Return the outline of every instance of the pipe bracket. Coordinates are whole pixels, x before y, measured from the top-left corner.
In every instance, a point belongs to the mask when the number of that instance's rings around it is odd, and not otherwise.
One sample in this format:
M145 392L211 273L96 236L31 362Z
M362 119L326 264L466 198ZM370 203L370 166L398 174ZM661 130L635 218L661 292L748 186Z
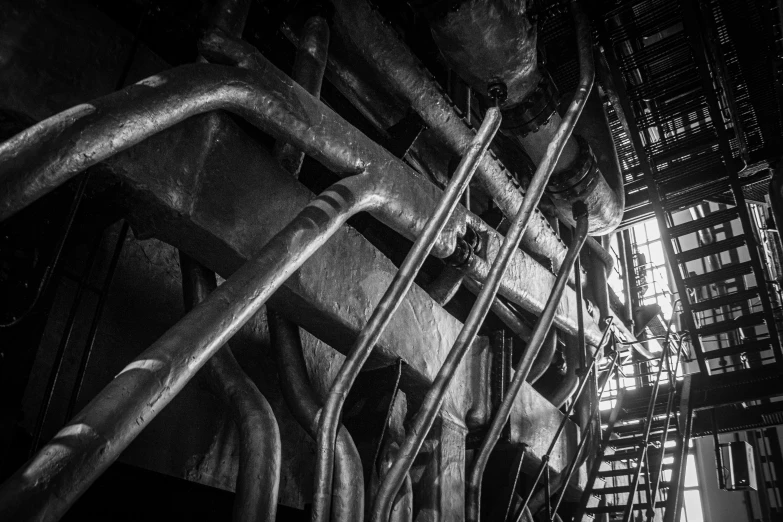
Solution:
M582 136L576 135L575 138L579 146L579 155L567 169L553 175L547 188L547 192L554 196L562 199L571 200L577 199L590 192L601 176L597 160L589 144Z

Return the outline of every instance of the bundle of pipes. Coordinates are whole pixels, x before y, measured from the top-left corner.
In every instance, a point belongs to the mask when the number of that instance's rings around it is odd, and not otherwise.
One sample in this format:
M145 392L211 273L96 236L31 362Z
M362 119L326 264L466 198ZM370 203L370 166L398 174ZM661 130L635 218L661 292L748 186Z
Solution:
M463 160L442 193L316 100L325 63L324 43L315 36L328 30L323 19L314 19L301 47L313 51L311 61L303 52L293 83L248 45L223 33L212 33L201 46L204 55L241 68L200 64L169 71L87 105L78 106L37 125L0 146L0 181L4 188L0 219L6 218L85 169L195 114L222 109L234 112L279 140L276 157L295 175L305 152L344 178L314 200L251 260L207 297L210 276L196 277L198 266L185 270L202 302L118 376L29 463L0 488L0 516L26 516L56 520L194 375L304 262L353 214L364 210L416 242L352 349L322 410L309 389L297 346L296 327L272 312L269 324L280 352L281 373L291 378L283 392L301 424L318 441L313 520L357 519L363 506L336 493L359 468L355 447L340 421L343 400L428 255L449 258L472 232L483 237L482 257L471 251L460 267L479 296L398 451L385 452L385 470L372 511L372 520L387 521L401 486L411 483L408 472L441 407L455 373L491 309L527 336L528 345L473 468L467 518L478 521L481 474L523 382L540 378L551 361L557 344L555 327L600 349L605 333L585 310L577 276L577 297L566 287L588 234L606 234L619 224L623 209L622 181L604 176L588 141L571 135L590 94L594 76L589 26L578 4L572 1L579 45L580 83L563 118L557 112L556 88L535 61L535 28L528 20L525 1L512 8L507 1L416 2L430 21L434 37L450 65L488 102L481 128L475 136L457 119L434 81L422 73L403 44L391 37L364 0L335 0L335 25L387 79L396 96L404 98ZM498 129L518 140L538 166L524 195L486 151ZM475 171L512 224L503 237L457 203ZM546 303L533 299L518 274L526 262L520 246L551 259L558 274ZM576 228L567 251L536 208L546 191L556 202L562 220ZM497 297L498 293L540 317L531 331ZM561 406L576 389L574 353L570 353L571 374L551 396ZM269 520L275 515L266 496L247 510ZM409 486L396 512L409 516ZM214 365L232 363L226 349ZM264 488L274 494L272 479ZM585 347L568 343L572 352ZM335 507L334 495L346 502ZM154 368L144 361L161 361Z

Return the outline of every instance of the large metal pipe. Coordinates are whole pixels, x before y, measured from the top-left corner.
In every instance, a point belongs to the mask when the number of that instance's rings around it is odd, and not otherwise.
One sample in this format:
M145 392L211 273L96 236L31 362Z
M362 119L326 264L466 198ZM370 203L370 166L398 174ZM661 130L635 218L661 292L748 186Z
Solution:
M392 282L373 312L367 324L362 330L333 383L320 419L313 505L313 520L327 521L332 487L333 454L334 442L344 402L354 382L388 323L412 285L415 278L438 237L457 206L460 198L476 170L478 163L488 148L500 125L500 112L496 109L489 109L480 129L448 184L438 205L400 267Z
M271 340L277 354L277 363L282 394L292 415L313 440L317 439L318 418L321 405L310 384L305 361L303 356L299 328L275 311L269 310L267 314ZM350 435L344 427L340 426L335 444L334 483L334 495L331 505L332 519L336 521L358 522L362 520L364 513L364 479L360 456Z
M582 205L581 213L575 216L577 225L566 259L559 272L555 285L545 308L535 325L530 343L515 369L514 377L482 443L479 451L474 460L467 488L466 521L477 522L480 516L480 493L483 474L490 455L500 437L501 431L508 421L512 406L522 385L526 380L536 356L550 329L555 312L567 282L567 276L580 252L588 233L588 219L586 208ZM575 210L579 210L579 204Z
M400 487L411 465L436 417L455 372L465 355L496 296L511 257L516 249L538 204L565 144L571 134L586 99L593 85L595 72L591 48L579 47L580 81L555 139L549 144L546 156L538 167L519 210L510 226L499 252L493 263L482 289L454 345L450 351L411 426L409 434L401 448L400 455L381 485L373 512L373 521L378 522L387 520L392 499ZM589 37L589 25L579 6L572 3L577 21L577 42ZM540 344L548 331L555 314L556 305L551 310L542 339L530 345ZM561 294L565 287L570 269L562 271L558 274L565 272L564 278L557 279L555 285L562 284ZM537 353L537 348L525 351L531 365ZM528 367L518 386L527 378ZM570 247L566 259L573 256ZM587 232L587 221L584 225L584 237Z
M438 83L426 71L389 24L364 0L333 0L335 8L334 22L337 29L360 55L369 63L374 65L384 84L397 96L409 103L440 142L454 154L461 156L475 135L460 117ZM521 189L513 176L491 153L482 159L477 172L478 179L505 215L511 218L517 215L524 198ZM565 255L566 248L551 228L542 214L535 208L521 244L525 250L552 260L553 265L557 270Z
M251 72L222 66L194 64L162 73L124 90L49 118L0 146L0 181L7 195L0 205L0 216L7 217L81 171L195 114L222 108L236 112L275 137L292 142L340 175L356 174L332 186L310 204L251 260L122 372L40 452L0 488L0 516L29 513L52 519L60 516L117 457L160 410L180 391L206 360L250 318L287 277L357 211L374 211L377 217L410 238L420 234L425 218L412 209L433 207L437 190L409 173L405 167L256 55L252 57L259 71ZM461 219L456 216L439 238L432 253L447 257L454 249Z
M222 398L231 411L239 432L239 469L237 474L233 518L234 522L275 521L276 515L281 465L281 441L277 421L269 403L239 365L228 346L224 346L204 365L212 387ZM189 311L206 298L217 286L214 272L208 270L184 254L180 254L185 310Z
M184 66L161 73L119 92L55 115L0 145L0 186L5 197L0 202L0 220L8 217L74 176L80 171L138 143L152 135L195 115L212 110L225 109L244 117L275 137L292 142L340 176L352 175L363 171L380 172L409 195L408 201L394 200L413 209L434 208L440 190L419 177L414 171L321 104L267 61L252 46L213 34L204 44L203 53L249 67L250 71L223 66L201 64ZM487 251L499 248L501 236L472 214L459 207L432 254L444 258L453 252L458 235L464 232L465 220L485 238ZM534 282L507 278L500 289L503 295L530 312L539 313L545 300L524 286ZM427 218L417 211L376 213L376 217L398 232L413 240ZM573 335L577 332L572 291L568 303L555 319L558 327ZM489 273L489 264L475 255L464 269L474 279L483 281ZM509 270L520 275L530 270L531 259L516 251ZM586 324L589 342L595 344L602 333L593 320Z
M536 31L535 22L531 21L529 3L482 0L464 0L456 5L426 0L415 3L428 19L433 37L446 61L479 95L485 97L493 89L504 89L508 96L501 106L504 116L503 133L519 142L535 164L540 163L561 122L557 107L557 90L548 74L537 64ZM606 179L602 167L582 172L582 165L590 159L589 149L595 148L594 128L586 128L590 140L573 137L568 140L555 168L550 190L561 220L573 225L571 207L578 200L588 206L592 234L604 234L613 230L621 221L624 208L624 190L618 167L609 172L611 182ZM598 95L594 93L587 102L582 120L594 120L594 127L607 122ZM604 124L599 135L605 139L599 144L604 154L614 154L614 148L608 126ZM592 50L592 35L588 32L578 45ZM577 128L577 133L583 134L583 129ZM617 164L615 153L613 166Z

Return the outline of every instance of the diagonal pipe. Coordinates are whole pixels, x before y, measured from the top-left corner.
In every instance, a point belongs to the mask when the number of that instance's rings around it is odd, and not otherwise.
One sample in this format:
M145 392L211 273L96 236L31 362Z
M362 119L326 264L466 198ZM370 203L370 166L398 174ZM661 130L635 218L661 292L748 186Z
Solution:
M488 111L480 129L445 190L435 210L403 262L390 285L354 344L334 381L321 416L319 428L312 519L316 521L327 521L332 487L333 453L334 443L344 402L355 380L392 317L412 285L415 278L432 249L434 243L457 206L460 198L476 170L478 163L488 148L500 125L500 111L494 107Z
M230 409L239 432L240 453L236 484L236 495L233 508L233 518L234 522L275 521L276 515L281 465L281 440L277 421L269 403L242 369L234 357L228 345L207 361L205 369L212 387ZM189 311L208 296L217 287L215 274L184 254L180 254L185 310Z
M554 287L543 312L536 323L527 349L515 368L514 377L504 398L494 417L489 429L475 458L467 486L467 508L466 521L478 521L480 517L480 496L482 477L492 450L499 439L503 428L506 424L517 395L528 376L534 361L551 327L553 317L567 283L568 275L583 246L588 233L588 221L587 210L584 205L575 205L575 210L582 210L575 216L576 226L572 241L563 264L560 269ZM547 458L565 425L564 421L560 426L542 462L542 471L547 465ZM588 379L584 379L580 387L581 391Z
M571 134L593 84L595 73L591 48L579 45L580 81L554 140L548 145L546 155L536 170L524 199L509 229L498 254L462 330L449 353L412 424L409 434L401 448L399 456L381 485L372 516L374 522L384 522L388 517L392 500L402 484L436 417L457 368L462 361L494 301L511 257L518 246L532 215L539 202L565 144ZM589 24L585 14L577 3L572 2L573 11L577 21L577 39L579 43L589 36ZM531 353L533 359L537 355L529 347L525 355ZM551 325L551 318L546 329Z

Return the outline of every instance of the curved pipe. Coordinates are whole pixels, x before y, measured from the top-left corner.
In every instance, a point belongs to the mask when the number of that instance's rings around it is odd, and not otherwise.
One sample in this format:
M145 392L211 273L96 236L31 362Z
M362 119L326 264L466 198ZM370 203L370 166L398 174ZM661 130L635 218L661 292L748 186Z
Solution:
M410 176L404 166L325 107L261 57L252 56L255 72L214 65L194 64L167 71L115 93L54 116L0 145L0 183L6 197L0 204L0 217L6 218L86 168L196 114L219 109L234 111L276 138L289 141L338 174L352 176L336 184L313 201L257 255L127 367L45 447L0 488L0 518L29 515L51 520L60 517L203 365L267 300L276 289L354 213L366 210L410 238L420 233L425 219L414 209L434 207L437 190ZM453 252L460 220L456 218L439 237L432 254L446 256Z
M535 23L530 20L529 4L525 2L508 2L500 0L467 0L459 3L459 8L446 11L431 17L430 26L433 37L446 61L477 93L486 96L490 85L501 83L507 90L507 98L501 107L508 123L518 121L520 117L515 115L538 85L543 75L537 64L536 37ZM586 203L590 220L590 233L597 235L605 234L615 229L621 222L625 204L623 182L605 114L597 92L593 92L586 102L583 115L575 132L585 137L597 155L600 168L591 187L583 194L552 194L561 220L573 226L571 206L578 201ZM547 145L554 137L561 122L555 106L551 104L542 111L552 111L551 116L534 131L522 133L518 125L504 126L502 132L520 143L536 165L544 159ZM555 175L570 168L581 152L576 139L572 138L567 141L554 171ZM592 50L592 33L582 32L578 44L580 48ZM586 17L576 23L589 23Z
M269 403L239 365L228 346L226 346L208 360L205 366L211 385L229 407L239 430L240 452L233 515L234 522L275 521L281 466L281 440L277 421ZM214 272L209 271L186 255L180 253L180 264L182 273L185 310L189 311L206 298L217 286Z
M527 348L515 369L514 377L504 398L494 417L489 429L475 458L467 486L466 519L471 522L478 521L480 516L480 493L483 474L490 456L508 419L517 394L526 380L536 356L550 329L555 312L567 282L567 276L580 252L588 233L588 218L585 210L576 220L577 226L564 263L558 273L555 285L544 309L535 326Z
M579 377L576 369L580 367L578 352L578 348L571 340L565 344L566 368L565 374L562 375L555 372L551 372L540 380L536 389L540 394L558 408L562 407L566 402L576 391L579 385Z
M543 343L529 373L527 380L528 383L533 384L539 381L545 374L550 367L554 358L557 349L558 337L556 330L551 329L546 339ZM553 403L552 399L548 399ZM560 405L554 404L558 407Z
M408 104L419 115L436 138L455 155L462 156L475 135L462 120L437 82L428 73L387 22L364 0L332 0L335 7L334 22L338 30L367 63L372 64L385 85ZM517 215L525 198L517 181L492 154L487 154L480 162L477 173L478 178L505 216L512 218ZM567 250L538 209L534 209L521 243L526 251L551 259L556 271L560 265Z
M267 314L271 341L277 352L277 362L282 394L293 416L306 432L316 441L317 436L318 418L321 405L310 384L305 361L302 353L301 340L298 327L275 311L268 309ZM364 477L359 454L350 435L344 427L340 425L335 445L334 495L331 506L332 519L336 521L357 522L362 520L364 512Z
M327 521L332 487L333 453L334 442L344 402L354 382L386 327L408 291L437 239L459 202L461 196L476 170L478 162L489 146L500 125L500 112L496 109L489 109L480 129L451 179L431 217L418 237L371 316L355 342L333 383L319 422L317 457L313 505L313 520Z
M496 295L512 254L516 251L566 142L570 136L585 101L592 87L595 73L592 50L579 47L580 78L579 87L574 95L555 139L549 144L545 159L539 164L521 206L510 227L475 303L462 329L441 368L410 428L409 434L401 448L400 455L381 485L372 518L373 522L381 522L387 520L391 503L433 423L441 406L457 367L462 361L483 322ZM522 359L528 361L526 370L517 374L514 380L520 380L518 387L524 382L540 345L549 329L557 306L550 306L548 301L544 309L547 314L546 328L539 332L540 338L530 344L536 349L528 349ZM567 269L563 270L563 262L554 288L560 287L559 294L563 293L575 255L570 247L565 259L570 261ZM581 41L589 36L589 28L585 16L579 16L577 40ZM586 237L587 221L582 219L583 224L577 237Z
M395 499L389 519L389 522L411 522L413 515L413 494L412 481L409 473ZM395 456L399 452L399 447L396 443L392 442L387 445L381 463L381 474L385 474L392 464Z

